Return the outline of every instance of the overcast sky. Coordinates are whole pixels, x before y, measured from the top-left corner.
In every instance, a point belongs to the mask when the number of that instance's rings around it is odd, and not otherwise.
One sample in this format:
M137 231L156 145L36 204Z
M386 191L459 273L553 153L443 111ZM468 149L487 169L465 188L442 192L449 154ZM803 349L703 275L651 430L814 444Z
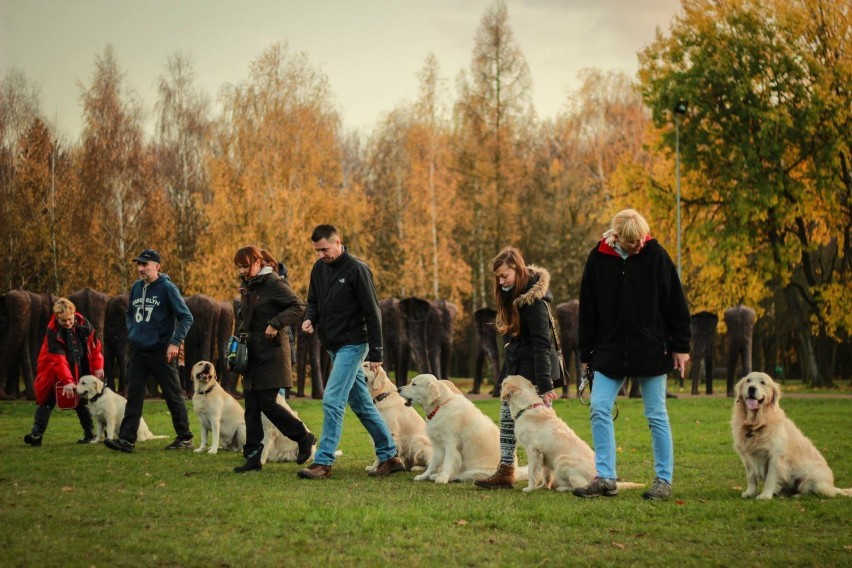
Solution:
M181 52L192 57L199 85L214 101L219 88L225 83L241 83L247 78L249 64L274 42L287 42L292 52L305 52L313 66L327 75L345 126L368 132L382 113L392 110L399 102L416 99L418 83L416 75L431 52L437 57L442 75L453 85L458 72L470 66L474 38L482 17L494 0L144 0L0 0L0 76L15 66L41 88L41 107L48 120L57 121L61 135L76 141L81 127L80 88L91 85L96 55L111 43L128 83L151 113L156 96L156 80L163 72L168 56ZM624 71L633 76L638 68L636 52L652 40L657 26L666 32L673 17L680 12L680 0L506 0L510 26L530 68L533 84L533 102L540 117L554 117L561 109L569 91L578 88L577 73L585 67Z

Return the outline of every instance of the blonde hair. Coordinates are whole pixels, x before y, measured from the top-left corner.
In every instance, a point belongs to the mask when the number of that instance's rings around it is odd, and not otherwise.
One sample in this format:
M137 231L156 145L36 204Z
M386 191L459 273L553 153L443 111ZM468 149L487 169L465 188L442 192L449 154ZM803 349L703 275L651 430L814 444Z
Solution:
M69 299L65 298L61 298L57 300L53 307L53 314L60 315L68 313L75 314L76 312L76 308L74 304Z
M611 228L603 234L608 245L613 246L617 238L623 241L636 242L644 242L647 236L651 234L650 228L643 216L634 209L625 209L616 214L611 221Z

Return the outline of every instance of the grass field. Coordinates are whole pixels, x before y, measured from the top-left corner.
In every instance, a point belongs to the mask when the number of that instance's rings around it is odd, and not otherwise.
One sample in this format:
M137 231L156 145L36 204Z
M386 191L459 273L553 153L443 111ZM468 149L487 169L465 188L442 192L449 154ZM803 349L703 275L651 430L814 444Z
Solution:
M55 411L42 448L30 448L21 439L31 426L34 403L0 402L0 566L289 566L293 565L428 566L831 566L852 565L852 499L806 497L762 502L740 498L746 477L733 449L729 427L731 400L723 398L681 398L669 402L676 456L674 499L664 502L643 502L640 490L625 491L613 499L584 500L553 492L521 493L519 483L514 491L485 492L469 484L439 485L413 482L413 472L382 479L367 478L364 468L373 458L369 437L351 413L347 415L341 447L344 453L334 467L332 480L309 481L296 478L296 464L268 464L261 472L239 476L230 472L242 456L228 451L212 456L185 451L165 452L163 439L139 444L134 455L111 452L102 445L75 445L81 432L74 412ZM847 398L790 398L781 401L787 412L818 447L834 471L837 486L852 487L851 399ZM649 435L639 400L619 399L621 415L616 423L620 478L648 483L653 477ZM584 440L591 440L587 408L573 400L557 402L557 412ZM147 401L144 416L156 434L174 434L164 402ZM291 403L316 434L322 427L321 402L297 399ZM491 398L475 403L494 420L499 415L499 402ZM193 430L198 437L198 422L189 405Z

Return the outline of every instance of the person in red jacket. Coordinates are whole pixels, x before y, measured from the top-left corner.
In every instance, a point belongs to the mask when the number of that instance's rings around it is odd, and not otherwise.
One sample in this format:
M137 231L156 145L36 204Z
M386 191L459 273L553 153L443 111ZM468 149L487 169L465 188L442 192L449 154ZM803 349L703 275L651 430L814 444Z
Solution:
M53 307L53 315L48 323L46 335L38 357L35 385L37 407L32 431L24 437L24 442L32 446L40 446L53 408L56 404L55 384L63 384L63 396L73 397L77 382L81 376L92 374L102 380L104 362L100 342L92 325L84 316L77 312L73 303L65 298L60 298ZM94 442L93 421L87 405L82 401L75 409L85 435L78 443L85 444Z

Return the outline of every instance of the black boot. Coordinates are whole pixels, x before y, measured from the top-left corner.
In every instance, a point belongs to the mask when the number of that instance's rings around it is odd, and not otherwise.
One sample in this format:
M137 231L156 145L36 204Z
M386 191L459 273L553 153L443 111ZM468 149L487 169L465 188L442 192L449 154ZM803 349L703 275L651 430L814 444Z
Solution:
M235 473L243 473L256 470L259 471L262 469L261 459L262 451L262 447L246 455L246 462L244 465L233 468Z
M35 447L38 447L42 445L42 434L40 433L34 428L32 432L24 436L24 441L25 443Z
M92 429L88 428L89 429L84 429L84 437L76 442L79 444L90 444L95 443L96 437Z

